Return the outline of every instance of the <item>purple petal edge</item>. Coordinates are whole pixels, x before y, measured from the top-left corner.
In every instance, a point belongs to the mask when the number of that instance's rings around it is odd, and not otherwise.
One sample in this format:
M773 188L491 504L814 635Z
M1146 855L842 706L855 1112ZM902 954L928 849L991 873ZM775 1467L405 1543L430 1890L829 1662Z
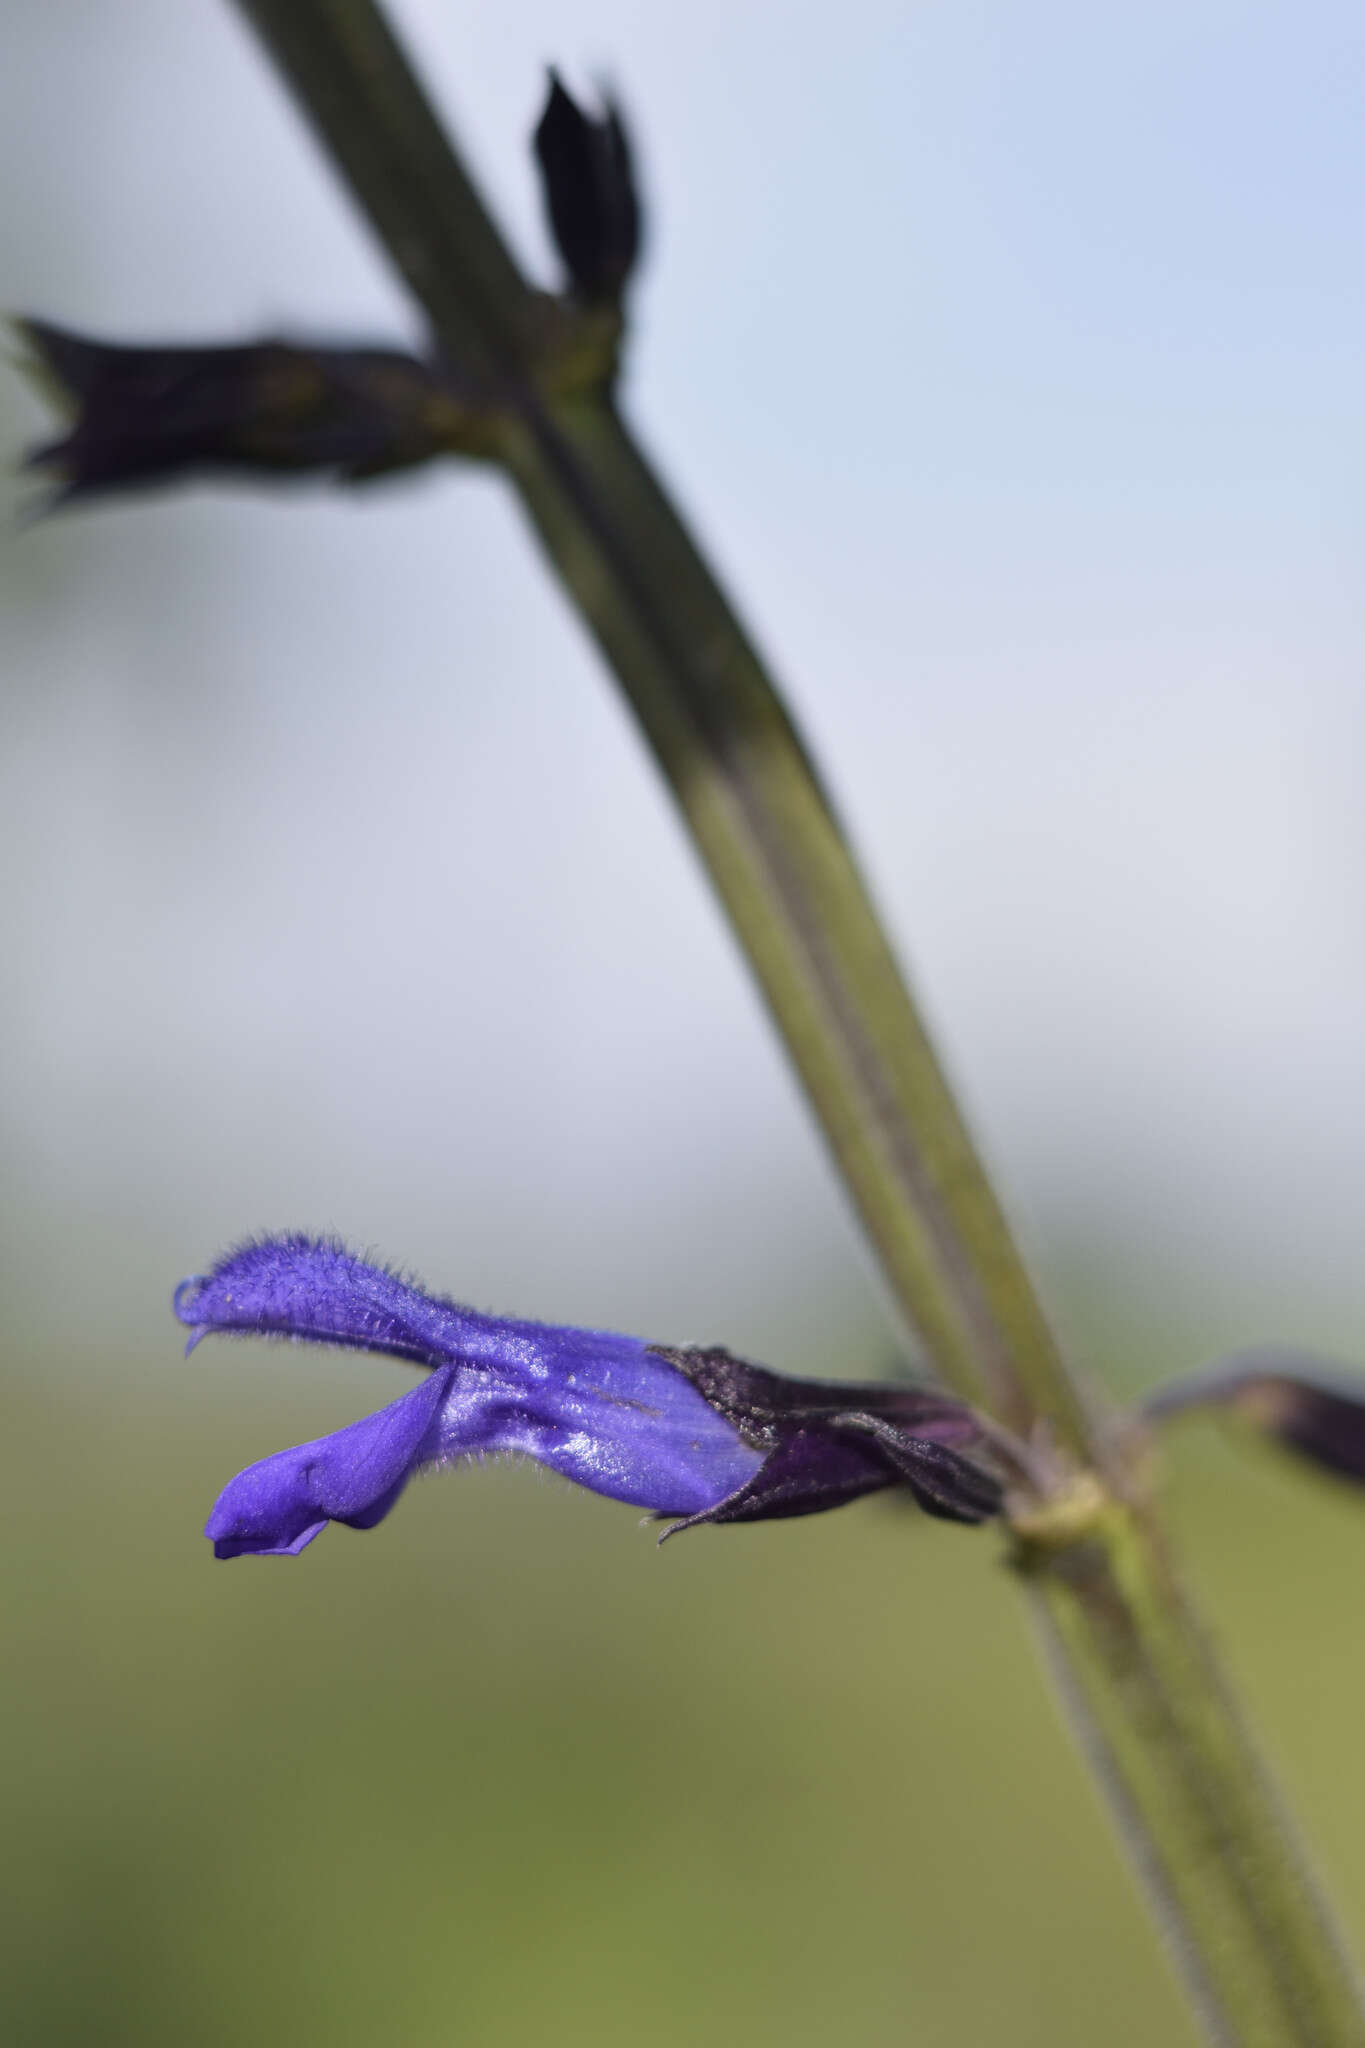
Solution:
M392 1507L418 1466L432 1455L431 1438L452 1369L437 1372L384 1409L328 1436L279 1453L245 1469L221 1493L204 1529L220 1559L244 1555L297 1555L333 1520L363 1529L374 1526Z

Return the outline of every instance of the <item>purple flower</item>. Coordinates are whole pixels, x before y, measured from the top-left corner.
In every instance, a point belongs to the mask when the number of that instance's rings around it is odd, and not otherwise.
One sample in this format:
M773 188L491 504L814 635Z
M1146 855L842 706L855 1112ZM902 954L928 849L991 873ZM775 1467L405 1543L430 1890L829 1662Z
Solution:
M418 1470L490 1453L520 1452L590 1489L673 1519L673 1527L804 1514L898 1484L936 1516L974 1524L998 1512L1002 1493L996 1477L964 1453L981 1445L972 1411L946 1395L907 1386L810 1382L784 1378L715 1350L670 1350L622 1335L484 1315L428 1294L389 1271L366 1263L336 1242L294 1235L251 1242L176 1290L174 1312L192 1331L187 1353L209 1332L286 1338L380 1352L427 1371L420 1384L373 1416L252 1465L223 1490L205 1527L218 1556L298 1554L332 1520L366 1530L383 1519Z

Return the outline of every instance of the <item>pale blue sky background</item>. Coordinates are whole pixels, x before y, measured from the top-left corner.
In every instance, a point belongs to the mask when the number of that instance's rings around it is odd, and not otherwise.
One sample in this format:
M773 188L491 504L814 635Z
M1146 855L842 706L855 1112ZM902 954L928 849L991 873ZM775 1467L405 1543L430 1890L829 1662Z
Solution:
M526 145L548 57L580 84L607 70L630 106L652 207L626 402L736 588L821 755L1043 1275L1084 1345L1104 1329L1106 1286L1211 1345L1267 1328L1365 1348L1357 1249L1365 1233L1362 616L1362 21L1346 6L689 6L407 3L395 9L529 265L550 274ZM451 470L349 500L210 489L3 533L0 1106L8 1299L91 1368L108 1346L160 1366L175 1343L159 1306L171 1280L248 1227L331 1224L479 1302L874 1368L893 1340L840 1196L636 736L496 482ZM219 337L275 327L401 336L412 318L231 10L143 0L10 6L0 140L5 300L111 337ZM11 451L41 428L35 406L7 380L0 421Z

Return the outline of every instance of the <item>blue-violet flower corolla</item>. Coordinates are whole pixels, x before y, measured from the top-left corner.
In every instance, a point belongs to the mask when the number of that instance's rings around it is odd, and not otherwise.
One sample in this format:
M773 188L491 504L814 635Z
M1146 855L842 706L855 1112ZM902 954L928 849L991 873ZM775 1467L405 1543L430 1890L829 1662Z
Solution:
M249 1466L222 1492L205 1527L218 1556L299 1554L332 1520L366 1530L385 1518L416 1471L490 1453L519 1452L599 1493L671 1518L675 1528L804 1514L835 1506L877 1489L901 1485L933 1516L977 1524L999 1511L1001 1484L977 1459L983 1445L973 1412L950 1396L908 1385L806 1381L780 1376L717 1349L671 1349L613 1333L489 1316L430 1295L392 1272L365 1262L336 1241L293 1235L251 1241L176 1291L174 1312L192 1331L187 1352L209 1333L254 1334L384 1353L426 1371L419 1384L375 1415Z

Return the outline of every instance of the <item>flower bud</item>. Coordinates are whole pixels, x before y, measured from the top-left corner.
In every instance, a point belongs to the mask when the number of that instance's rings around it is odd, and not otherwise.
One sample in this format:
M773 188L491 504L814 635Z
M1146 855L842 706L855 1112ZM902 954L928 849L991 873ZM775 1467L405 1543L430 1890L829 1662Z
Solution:
M58 502L216 473L281 475L314 471L351 483L423 462L450 448L477 453L476 417L434 368L400 351L301 346L278 340L223 347L150 347L114 345L86 339L38 320L18 323L44 385L73 415L67 434L30 454L26 465L59 479Z
M640 253L641 221L629 143L619 109L607 99L601 119L584 113L551 70L549 96L534 137L551 229L575 291L587 302L617 303Z
M1146 1419L1159 1422L1178 1414L1204 1408L1227 1409L1314 1464L1354 1483L1365 1483L1365 1375L1305 1353L1273 1346L1243 1352L1158 1390L1143 1407Z

